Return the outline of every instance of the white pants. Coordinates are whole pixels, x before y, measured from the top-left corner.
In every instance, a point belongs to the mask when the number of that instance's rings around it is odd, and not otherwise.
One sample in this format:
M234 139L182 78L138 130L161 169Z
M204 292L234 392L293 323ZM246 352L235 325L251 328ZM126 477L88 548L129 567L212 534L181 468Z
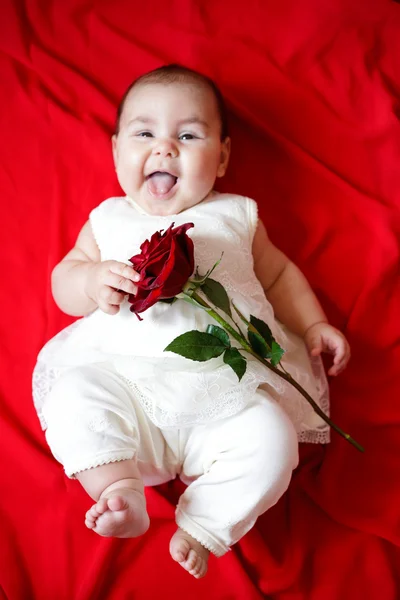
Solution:
M44 406L44 415L48 425L46 437L54 456L63 464L66 474L71 477L78 472L116 461L135 458L145 485L156 485L179 477L188 487L180 499L176 512L177 524L217 556L221 556L251 528L258 517L276 503L288 487L292 472L298 463L298 442L296 432L290 420L278 404L263 391L258 391L252 403L235 416L195 427L159 429L149 419L123 378L107 363L70 369L57 380Z

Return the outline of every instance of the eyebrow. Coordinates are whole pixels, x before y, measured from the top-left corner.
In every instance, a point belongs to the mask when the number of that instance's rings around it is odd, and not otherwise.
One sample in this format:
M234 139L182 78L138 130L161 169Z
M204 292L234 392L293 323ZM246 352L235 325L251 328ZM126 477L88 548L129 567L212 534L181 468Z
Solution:
M205 128L209 128L209 126L207 122L195 116L187 119L183 119L179 121L178 120L178 125L191 124L198 124L204 126Z
M129 121L128 125L139 122L142 123L149 124L153 124L156 122L152 119L147 117L141 116L139 116Z
M209 129L209 124L205 121L195 116L189 118L178 121L178 126L181 126L185 124L198 124L208 129ZM151 124L155 124L156 122L155 120L148 117L143 116L139 116L129 121L128 125L136 123Z

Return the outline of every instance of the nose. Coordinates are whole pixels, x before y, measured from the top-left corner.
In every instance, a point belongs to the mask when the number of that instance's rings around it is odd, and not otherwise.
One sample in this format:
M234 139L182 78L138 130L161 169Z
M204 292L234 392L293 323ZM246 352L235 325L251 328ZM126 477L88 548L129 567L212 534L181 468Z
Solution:
M172 140L162 139L164 140L158 140L154 146L152 154L164 158L176 158L178 155L178 150L176 146Z

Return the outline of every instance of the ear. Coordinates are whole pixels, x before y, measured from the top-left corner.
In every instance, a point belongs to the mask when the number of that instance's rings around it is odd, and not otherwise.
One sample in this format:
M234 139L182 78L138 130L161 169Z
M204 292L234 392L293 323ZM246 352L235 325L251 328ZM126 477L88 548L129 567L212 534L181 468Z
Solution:
M114 134L111 139L112 143L112 151L114 164L115 168L117 167L118 157L117 138L118 137Z
M231 148L231 139L227 136L221 143L221 148L220 163L218 167L217 173L217 177L222 177L224 176L228 166Z

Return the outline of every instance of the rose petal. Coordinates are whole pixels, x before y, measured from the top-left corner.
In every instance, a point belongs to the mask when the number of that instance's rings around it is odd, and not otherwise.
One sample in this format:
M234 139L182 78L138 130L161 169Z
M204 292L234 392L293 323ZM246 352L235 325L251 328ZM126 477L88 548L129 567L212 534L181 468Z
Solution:
M134 302L131 302L132 306L130 307L130 311L135 313L139 313L143 312L155 304L160 298L161 293L161 289L152 290L152 291L144 297L139 297L139 295L135 295Z
M132 305L130 310L137 314L144 311L161 299L172 298L180 292L194 270L194 248L193 241L185 234L189 228L193 227L194 223L186 223L175 228L173 222L164 233L162 231L156 232L140 246L141 253L131 257L130 261L141 276L140 281L136 283L138 290L136 296L130 295L128 299Z

